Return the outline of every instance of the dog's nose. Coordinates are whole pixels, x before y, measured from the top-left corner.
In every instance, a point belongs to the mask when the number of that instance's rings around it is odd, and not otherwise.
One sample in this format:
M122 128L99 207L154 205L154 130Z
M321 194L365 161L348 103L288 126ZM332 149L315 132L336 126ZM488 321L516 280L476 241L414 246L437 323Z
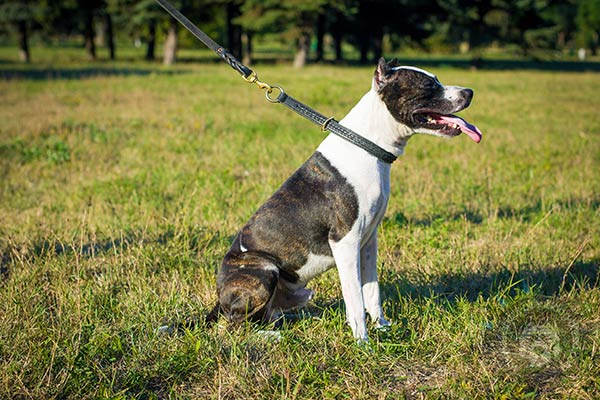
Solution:
M465 88L460 91L460 96L462 99L464 103L464 108L468 107L470 104L473 97L473 90L468 88Z

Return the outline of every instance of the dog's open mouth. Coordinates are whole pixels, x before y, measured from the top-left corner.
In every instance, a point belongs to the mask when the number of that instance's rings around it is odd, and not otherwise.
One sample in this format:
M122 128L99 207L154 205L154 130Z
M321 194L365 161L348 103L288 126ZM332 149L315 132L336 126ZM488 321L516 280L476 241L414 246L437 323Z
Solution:
M455 115L445 115L427 112L428 113L419 113L419 118L422 122L424 128L435 130L447 136L456 136L463 132L478 144L482 140L482 132L474 125Z

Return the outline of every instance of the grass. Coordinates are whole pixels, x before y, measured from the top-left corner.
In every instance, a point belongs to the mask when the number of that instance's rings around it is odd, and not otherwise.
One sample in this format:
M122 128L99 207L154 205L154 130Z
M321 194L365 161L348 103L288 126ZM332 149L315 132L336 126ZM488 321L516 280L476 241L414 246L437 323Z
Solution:
M38 74L40 65L21 67L5 61L0 67L0 197L0 398L265 398L557 398L592 399L600 397L600 177L600 121L597 117L600 82L597 74L532 71L469 71L457 69L433 69L442 82L472 87L476 93L473 106L463 114L485 132L482 144L476 145L463 136L450 141L416 136L392 170L392 199L380 231L379 261L385 315L395 323L388 332L371 331L371 349L356 346L345 322L338 278L333 270L310 284L318 294L307 310L316 316L284 325L280 343L258 336L256 326L196 328L177 336L157 336L157 325L204 314L215 301L215 273L232 237L254 211L311 153L323 136L318 129L281 107L267 103L253 86L245 85L226 65L189 64L168 69L152 64L103 63L101 68L80 61L62 60L57 54L52 80ZM368 88L373 68L314 66L298 71L285 66L258 66L262 80L283 85L288 92L325 113L341 117ZM16 78L5 78L14 70L24 71Z

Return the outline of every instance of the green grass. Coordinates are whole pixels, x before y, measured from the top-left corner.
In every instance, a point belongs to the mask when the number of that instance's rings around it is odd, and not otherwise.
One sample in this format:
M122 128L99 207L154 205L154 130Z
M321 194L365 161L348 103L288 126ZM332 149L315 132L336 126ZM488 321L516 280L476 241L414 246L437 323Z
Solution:
M380 273L385 315L395 323L388 332L371 331L371 349L357 347L345 322L338 277L332 270L309 285L318 292L308 309L316 316L283 326L280 343L260 337L255 326L196 328L176 337L155 335L157 325L204 314L215 301L215 273L232 238L258 206L310 155L324 135L318 129L280 106L268 104L256 88L243 83L226 65L188 64L170 69L143 63L70 64L58 57L53 80L38 73L45 64L26 67L0 63L0 73L21 70L20 79L0 79L0 398L246 398L250 399L297 398L557 398L592 399L600 397L600 131L598 74L527 71L477 71L432 69L444 83L473 87L477 97L464 115L484 131L484 141L478 146L463 136L450 141L421 136L413 138L392 171L392 198L380 231ZM372 68L314 66L298 71L286 66L260 65L257 70L264 81L281 84L290 93L323 112L340 118L369 87Z

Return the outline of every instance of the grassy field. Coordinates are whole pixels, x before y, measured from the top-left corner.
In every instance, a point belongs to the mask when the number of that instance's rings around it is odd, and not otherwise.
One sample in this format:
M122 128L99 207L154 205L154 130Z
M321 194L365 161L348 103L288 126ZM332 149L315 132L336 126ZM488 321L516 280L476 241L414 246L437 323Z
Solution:
M395 323L388 332L371 331L371 349L356 346L345 321L337 273L330 271L310 285L318 293L307 309L313 316L284 324L279 343L257 334L258 327L201 326L177 336L158 336L155 331L158 325L204 314L215 303L215 273L232 238L258 206L310 155L324 135L318 129L280 106L268 104L256 88L243 83L227 66L219 64L188 64L166 69L155 64L93 63L62 61L24 67L5 61L0 66L0 398L135 398L312 399L483 398L600 399L600 156L600 75L591 73L433 69L442 82L475 88L474 105L463 114L485 132L480 146L462 136L450 141L421 136L413 138L392 171L392 199L380 231L380 274L386 316ZM282 84L288 92L325 113L341 118L369 87L373 68L314 66L298 71L286 66L260 65L257 70L264 81Z

